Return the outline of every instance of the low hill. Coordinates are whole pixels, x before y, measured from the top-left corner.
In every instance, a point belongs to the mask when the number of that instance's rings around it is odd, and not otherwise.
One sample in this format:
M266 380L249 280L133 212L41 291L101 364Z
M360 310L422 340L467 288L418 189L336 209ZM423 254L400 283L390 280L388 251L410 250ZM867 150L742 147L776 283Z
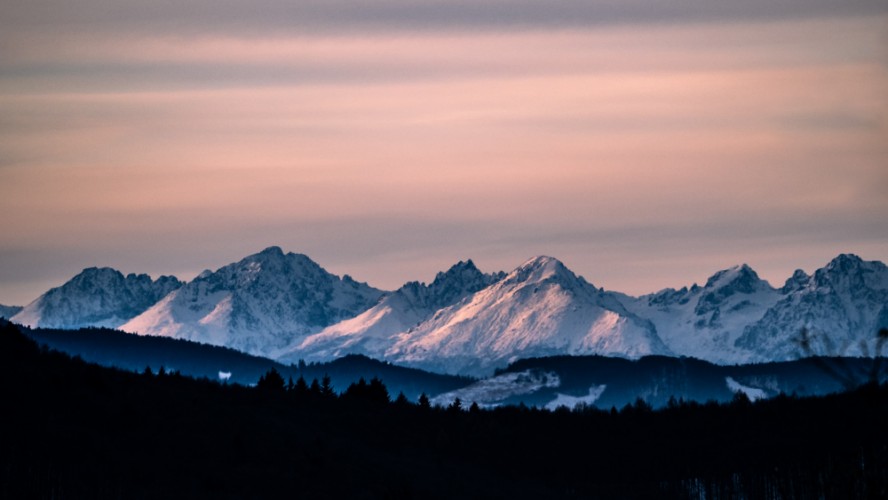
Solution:
M233 349L165 337L142 336L109 329L89 328L77 330L30 329L22 328L23 332L40 344L101 365L139 372L149 368L156 374L162 367L167 372L175 371L187 376L247 385L255 384L262 375L273 367L286 379L291 378L295 381L301 376L309 382L329 375L334 390L342 391L351 383L363 377L367 380L377 377L383 380L395 396L401 391L414 402L423 391L430 395L453 390L471 383L473 379L425 372L417 369L402 367L356 355L349 356L325 363L285 365L266 358L249 355Z

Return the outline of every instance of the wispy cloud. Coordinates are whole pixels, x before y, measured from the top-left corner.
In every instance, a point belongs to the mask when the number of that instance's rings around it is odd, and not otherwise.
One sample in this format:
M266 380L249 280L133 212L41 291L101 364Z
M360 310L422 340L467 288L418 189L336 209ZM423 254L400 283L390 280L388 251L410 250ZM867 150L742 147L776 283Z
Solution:
M0 283L20 283L25 268L37 268L36 255L63 280L85 265L106 264L144 273L197 272L275 243L310 255L337 272L349 272L378 286L394 287L409 279L426 279L455 259L472 257L489 269L506 269L537 253L554 254L597 283L641 293L745 259L777 277L789 266L821 264L840 251L873 252L872 258L884 258L888 243L885 161L888 157L888 19L884 2L463 2L97 2L32 2L4 5L0 32L0 212L11 215L0 220ZM18 285L12 302L44 285Z
M298 34L331 32L336 33L449 30L509 29L583 27L628 24L667 24L701 22L765 21L817 17L834 17L884 14L888 9L881 0L754 0L743 2L716 2L704 0L675 0L667 2L653 2L642 0L603 0L584 2L561 0L542 2L527 0L456 0L438 1L416 0L312 0L296 2L285 0L257 0L248 2L203 0L161 1L147 2L136 0L81 0L77 2L60 2L53 0L14 1L5 5L0 29L8 32L40 30L133 33L173 33L177 34L218 33L266 36L270 33Z

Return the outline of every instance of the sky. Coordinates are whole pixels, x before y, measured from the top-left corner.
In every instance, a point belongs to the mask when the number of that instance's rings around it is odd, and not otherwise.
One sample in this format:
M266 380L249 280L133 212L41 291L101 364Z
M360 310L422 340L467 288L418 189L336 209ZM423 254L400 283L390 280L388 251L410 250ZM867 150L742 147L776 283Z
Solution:
M596 285L637 295L703 281L719 269L746 262L777 287L798 267L811 272L840 253L854 253L868 260L888 260L888 4L883 0L620 1L438 0L156 0L6 0L0 10L0 303L23 305L91 265L188 279L274 245L309 256L329 271L391 290L410 280L428 281L457 261L471 258L484 271L510 270L534 255L552 255Z

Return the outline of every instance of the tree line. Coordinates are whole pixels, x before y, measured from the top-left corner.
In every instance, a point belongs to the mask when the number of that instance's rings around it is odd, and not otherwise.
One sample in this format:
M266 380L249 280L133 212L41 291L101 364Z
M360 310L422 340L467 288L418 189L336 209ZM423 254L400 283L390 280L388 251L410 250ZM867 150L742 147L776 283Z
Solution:
M888 486L888 386L870 383L837 395L803 398L786 395L753 403L740 395L727 404L674 401L657 411L641 400L621 408L598 409L588 406L551 411L521 405L484 410L464 400L436 408L423 396L412 402L401 394L392 397L382 379L357 380L338 393L326 379L290 379L271 369L253 387L189 378L176 373L129 372L100 367L39 346L8 324L0 329L0 394L4 415L0 428L0 498L646 498L886 498Z

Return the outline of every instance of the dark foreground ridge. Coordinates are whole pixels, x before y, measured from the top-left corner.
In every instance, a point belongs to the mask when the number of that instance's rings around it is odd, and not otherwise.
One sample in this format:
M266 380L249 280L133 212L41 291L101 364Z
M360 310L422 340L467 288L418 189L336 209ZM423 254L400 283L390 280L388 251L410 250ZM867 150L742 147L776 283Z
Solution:
M9 323L0 327L0 392L4 415L0 437L0 498L679 498L887 498L888 489L888 386L869 384L841 394L808 398L782 396L753 404L739 396L731 404L673 404L657 412L642 402L613 412L591 409L544 411L522 407L467 411L408 403L403 397L391 402L384 386L377 381L353 384L341 396L322 388L288 388L283 378L271 371L255 389L174 375L140 374L104 368L40 347Z
M437 394L469 385L474 379L449 375L435 374L371 359L360 355L349 355L330 362L290 365L282 364L269 359L250 355L230 348L165 337L143 336L105 328L85 328L77 330L64 330L24 327L19 325L20 330L39 344L105 366L140 372L147 367L156 373L162 368L166 371L176 371L191 377L218 380L221 374L227 375L227 382L254 385L261 375L273 368L287 378L297 379L301 376L309 380L329 375L333 388L341 391L362 376L368 379L375 377L382 378L393 392L403 392L414 401L422 392ZM0 318L0 326L8 323Z

